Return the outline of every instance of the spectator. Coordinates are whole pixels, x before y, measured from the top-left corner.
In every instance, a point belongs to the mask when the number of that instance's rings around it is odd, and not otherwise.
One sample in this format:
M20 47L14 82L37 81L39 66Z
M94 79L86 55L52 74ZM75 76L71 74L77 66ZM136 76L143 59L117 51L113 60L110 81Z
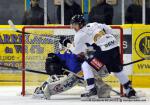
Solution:
M146 24L150 24L150 11L149 13L150 9L149 7L146 7Z
M136 23L142 23L142 0L131 0L134 2L130 5L129 6L127 9L125 19L126 23L133 23L131 24Z
M39 6L39 4L40 0L31 0L30 4L31 2L31 6L29 10L25 12L22 23L24 25L44 25L44 9ZM48 19L48 23L50 23L49 18Z
M81 8L80 5L79 5L73 0L64 0L64 24L66 25L70 25L70 21L73 16L77 14L82 14ZM61 23L61 6L59 5L57 9L57 16L59 24Z
M147 0L146 3L146 24L150 24L150 11L149 13L150 9L150 0Z
M105 23L105 24L110 25L112 24L113 16L113 7L105 2L107 1L105 0L97 0L97 5L92 8L89 14L89 19L88 17L90 24L92 22Z

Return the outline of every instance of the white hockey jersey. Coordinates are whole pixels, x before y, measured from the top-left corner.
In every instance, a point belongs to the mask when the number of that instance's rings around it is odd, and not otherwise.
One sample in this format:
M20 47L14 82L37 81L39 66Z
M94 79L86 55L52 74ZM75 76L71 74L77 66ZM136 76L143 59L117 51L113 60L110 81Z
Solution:
M85 26L81 29L75 34L74 43L74 47L70 49L73 53L78 54L82 52L85 52L87 48L85 44L86 43L92 44L94 43L100 47L102 51L106 51L116 47L118 46L117 43L117 42L116 38L112 35L112 31L111 27L107 25L94 22L95 23L90 23Z

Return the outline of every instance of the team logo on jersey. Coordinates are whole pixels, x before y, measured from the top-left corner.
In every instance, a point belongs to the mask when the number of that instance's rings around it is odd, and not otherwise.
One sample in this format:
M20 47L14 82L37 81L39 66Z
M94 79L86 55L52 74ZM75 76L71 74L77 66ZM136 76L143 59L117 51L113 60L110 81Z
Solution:
M94 39L94 43L95 42L101 38L102 36L106 34L103 30L101 31L100 31L95 35L93 41Z
M137 38L135 42L135 46L134 44L135 47L135 50L138 55L138 56L143 58L144 57L150 56L150 32L145 32L141 34L137 37Z

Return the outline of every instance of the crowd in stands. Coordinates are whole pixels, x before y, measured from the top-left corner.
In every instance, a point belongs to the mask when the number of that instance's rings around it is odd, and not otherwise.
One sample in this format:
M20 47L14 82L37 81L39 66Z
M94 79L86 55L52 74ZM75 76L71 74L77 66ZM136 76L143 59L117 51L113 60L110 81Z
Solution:
M112 25L114 24L114 20L116 21L118 17L117 16L119 15L116 15L116 9L115 5L108 3L109 0L95 0L95 4L94 6L92 5L90 10L88 14L88 17L87 22L95 22L104 23L108 25ZM28 9L25 11L20 24L25 25L44 25L44 10L40 3L44 1L40 0L30 0L30 8L26 8ZM142 4L143 0L131 0L129 5L125 5L128 7L125 7L125 23L128 24L142 24L143 20L142 16L144 15L142 13L143 9ZM71 17L72 17L77 14L83 14L81 4L75 0L64 0L64 24L69 26ZM55 22L50 18L54 15L48 12L47 17L47 22L45 23L52 24L61 24L62 19L61 18L61 5L57 5L53 4L56 9L55 14L56 15L55 20L56 20ZM150 14L149 9L150 11L149 5L148 7L146 3L146 24L150 24ZM121 16L120 15L120 20L121 20ZM119 2L118 0L115 1ZM120 11L121 13L121 10Z

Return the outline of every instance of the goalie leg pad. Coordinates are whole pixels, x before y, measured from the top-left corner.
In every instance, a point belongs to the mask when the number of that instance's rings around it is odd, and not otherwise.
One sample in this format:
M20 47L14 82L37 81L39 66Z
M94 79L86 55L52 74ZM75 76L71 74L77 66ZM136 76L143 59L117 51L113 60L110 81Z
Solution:
M72 74L70 74L67 76L68 75L62 76L58 76L58 77L56 80L55 78L53 82L52 79L47 79L49 80L45 83L47 83L44 87L45 88L42 88L42 89L44 97L44 98L49 100L52 95L58 94L70 89L76 85L79 81L77 77ZM41 87L43 87L43 85L41 86Z
M51 92L49 90L49 84L47 84L43 92L44 92L44 98L48 100L50 100L51 96Z
M66 75L62 77L59 77L59 80L54 82L49 83L48 86L50 94L53 95L58 94L67 90L75 86L78 82L78 78L72 74L69 74L67 77Z

